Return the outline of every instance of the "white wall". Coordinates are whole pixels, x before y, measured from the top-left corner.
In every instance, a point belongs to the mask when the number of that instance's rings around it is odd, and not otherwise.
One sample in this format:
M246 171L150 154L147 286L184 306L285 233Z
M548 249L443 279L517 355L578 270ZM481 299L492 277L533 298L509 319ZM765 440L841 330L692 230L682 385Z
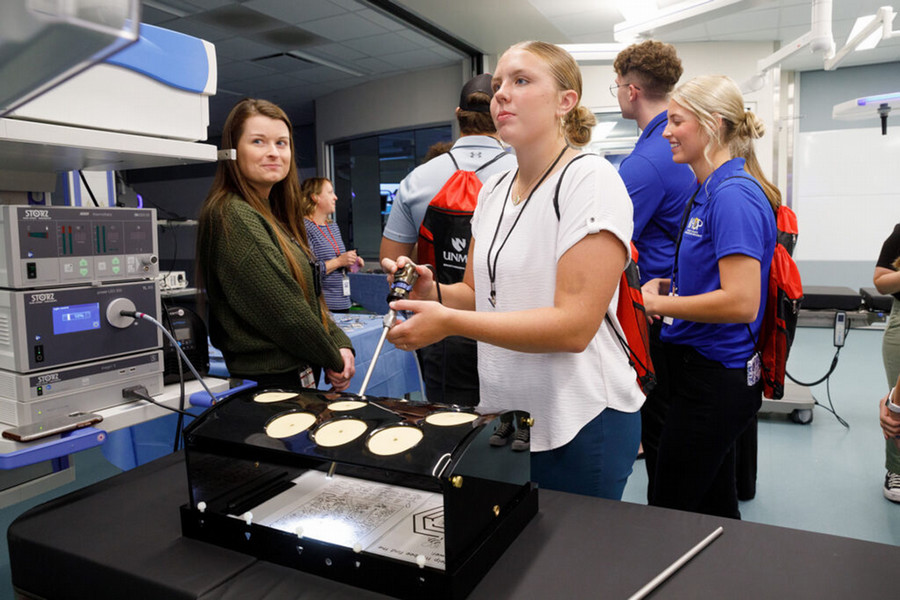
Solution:
M460 89L467 78L466 68L461 62L459 66L419 71L368 83L346 90L339 91L316 100L316 136L319 147L320 164L324 154L325 144L351 137L356 137L378 132L423 126L451 121L455 123L454 112L458 104Z
M797 183L794 209L803 225L795 257L798 262L807 260L826 261L866 261L874 265L884 241L900 217L900 127L883 136L878 125L862 129L848 129L800 133L795 158L795 179ZM868 271L863 274L870 287L872 273Z
M896 91L900 77L900 62L858 67L843 67L834 71L803 72L798 82L798 118L795 123L796 137L792 196L800 231L795 257L805 286L872 287L874 266L882 245L900 218L900 119L892 114L888 119L887 135L882 135L880 122L874 110L870 119L846 121L832 119L833 105L859 97Z

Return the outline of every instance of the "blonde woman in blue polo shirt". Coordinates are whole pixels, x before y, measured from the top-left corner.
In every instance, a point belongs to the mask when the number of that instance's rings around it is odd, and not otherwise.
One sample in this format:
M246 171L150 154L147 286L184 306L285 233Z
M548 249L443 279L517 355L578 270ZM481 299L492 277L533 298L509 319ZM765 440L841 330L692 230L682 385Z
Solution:
M664 318L661 335L670 379L668 411L660 440L654 491L650 504L739 519L735 469L735 441L759 409L762 390L759 361L754 349L764 313L768 276L776 238L774 209L780 204L780 193L762 174L753 149L753 139L762 136L765 127L753 113L745 110L741 91L731 79L723 76L706 76L693 79L675 90L668 105L668 123L663 135L671 143L673 161L690 165L700 184L689 206L677 244L672 279L653 279L642 287L648 313Z

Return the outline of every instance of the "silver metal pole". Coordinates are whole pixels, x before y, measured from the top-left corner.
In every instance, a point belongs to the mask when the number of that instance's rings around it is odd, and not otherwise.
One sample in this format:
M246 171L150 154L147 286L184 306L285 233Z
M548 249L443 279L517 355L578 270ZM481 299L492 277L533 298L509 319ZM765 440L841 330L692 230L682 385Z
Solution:
M396 320L396 312L391 310L383 317L383 329L367 371L358 393L360 396L364 396L382 348L389 330Z
M720 526L708 536L673 563L633 595L629 597L629 600L639 600L643 598L703 549L723 533L723 527Z

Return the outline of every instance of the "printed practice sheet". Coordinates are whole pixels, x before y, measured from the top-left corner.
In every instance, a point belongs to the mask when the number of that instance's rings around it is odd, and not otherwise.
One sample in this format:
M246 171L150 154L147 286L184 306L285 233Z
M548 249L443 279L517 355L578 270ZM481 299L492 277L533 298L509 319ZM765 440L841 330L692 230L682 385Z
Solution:
M368 481L337 475L330 477L319 471L308 471L293 481L295 486L272 499L252 509L253 522L300 536L415 563L424 560L424 564L433 568L445 570L443 500L442 494Z

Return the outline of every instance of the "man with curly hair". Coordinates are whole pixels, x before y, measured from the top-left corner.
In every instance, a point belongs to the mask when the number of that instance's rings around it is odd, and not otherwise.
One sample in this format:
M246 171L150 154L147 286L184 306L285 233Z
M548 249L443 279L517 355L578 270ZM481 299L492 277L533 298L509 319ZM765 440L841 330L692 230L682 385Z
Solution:
M610 90L617 99L624 118L635 120L642 133L632 153L622 161L619 171L634 204L634 227L633 240L639 252L639 265L642 284L651 279L671 277L677 239L685 206L697 187L696 178L688 165L673 162L670 143L661 136L666 125L668 96L684 71L673 45L649 40L628 47L619 53L614 63L616 78ZM657 374L658 390L649 394L642 408L642 444L648 476L648 499L652 492L659 438L667 407L663 401L667 380L659 337L661 324L657 321L651 328L651 355Z

